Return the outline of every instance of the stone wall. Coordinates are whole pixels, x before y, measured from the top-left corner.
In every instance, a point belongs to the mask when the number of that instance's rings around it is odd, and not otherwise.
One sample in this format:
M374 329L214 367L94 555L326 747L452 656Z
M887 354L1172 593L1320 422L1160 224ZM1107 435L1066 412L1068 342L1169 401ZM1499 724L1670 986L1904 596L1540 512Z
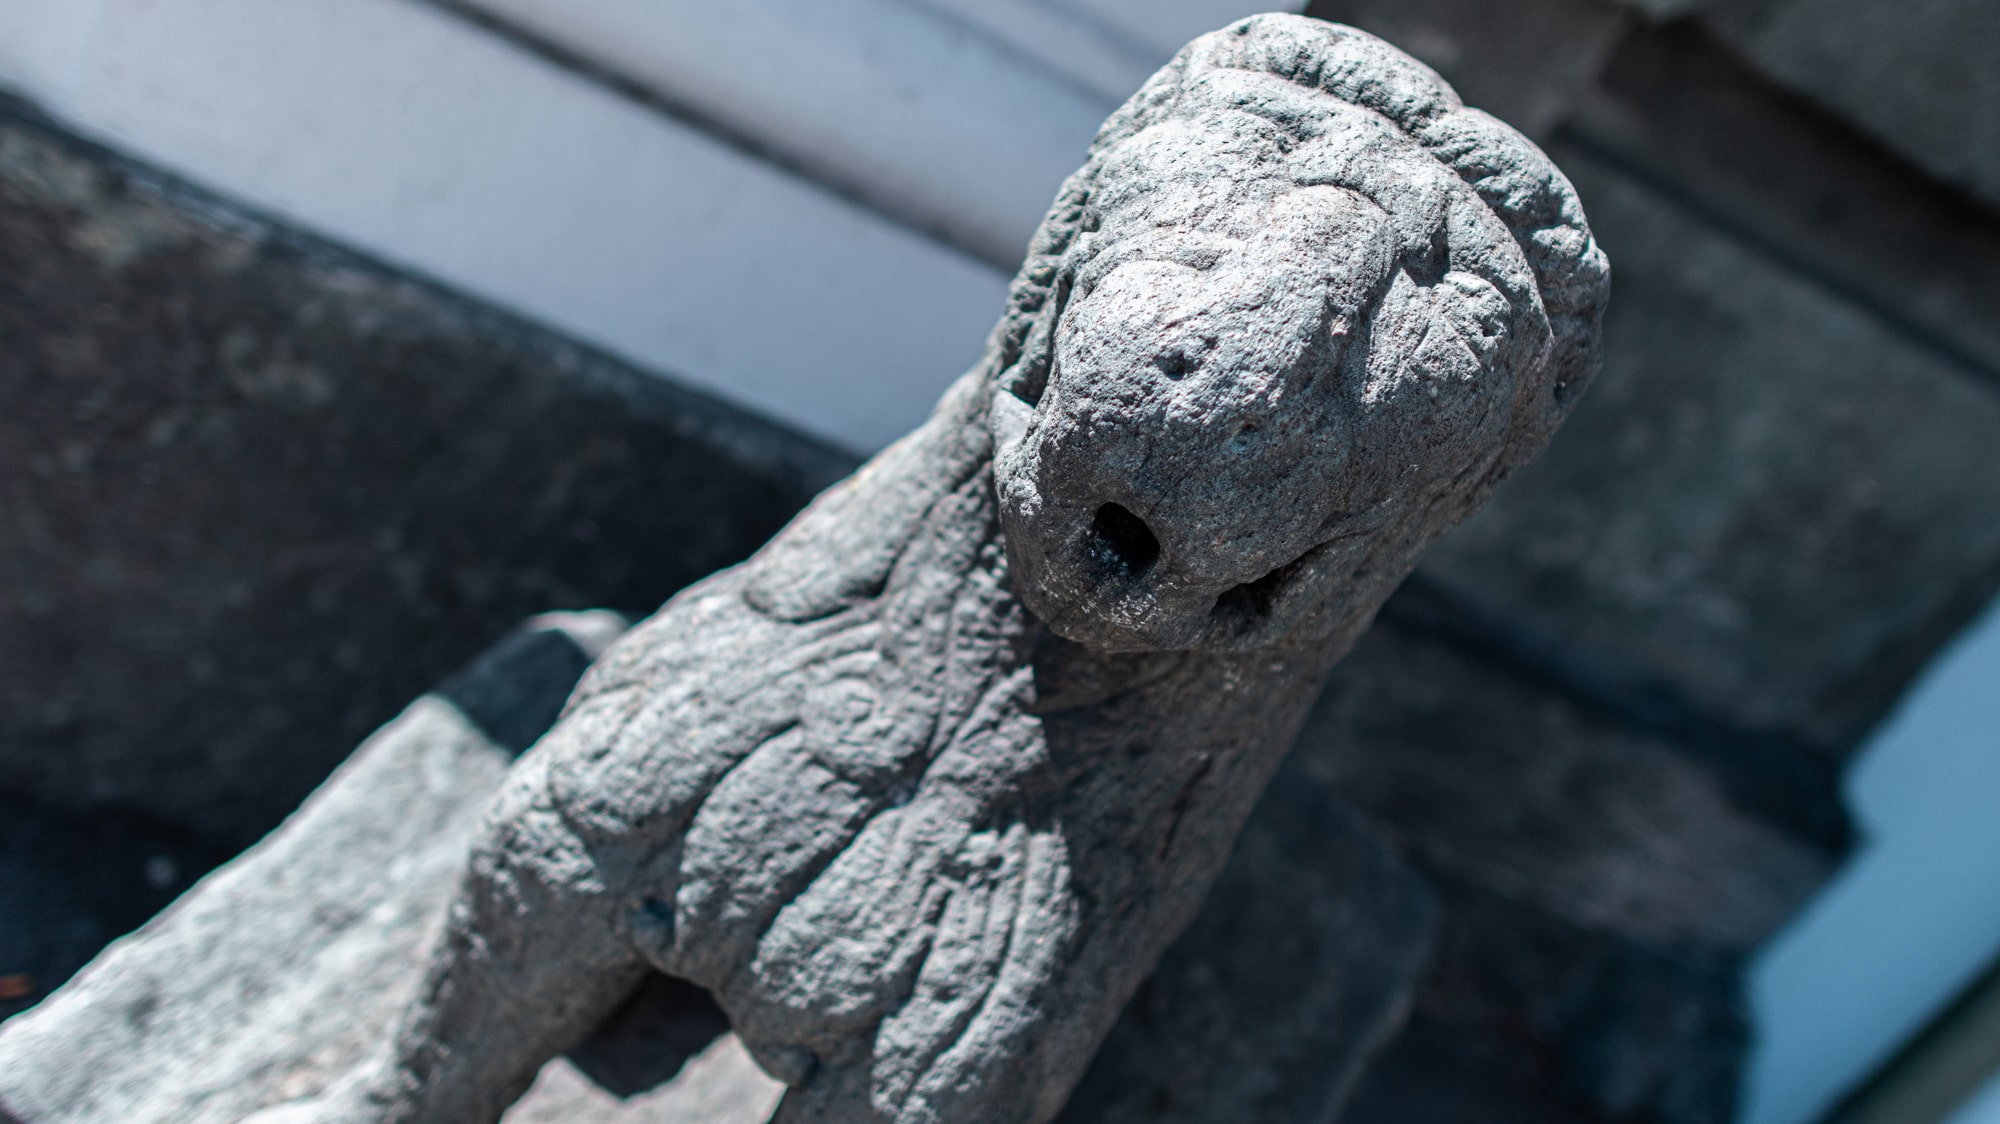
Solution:
M1532 129L1576 185L1615 270L1603 375L1545 457L1505 487L1490 509L1442 543L1331 686L1299 751L1313 768L1388 824L1435 880L1447 907L1441 948L1407 1029L1369 1076L1346 1119L1361 1124L1415 1120L1720 1122L1731 1120L1749 1033L1742 993L1742 964L1840 864L1850 833L1836 788L1844 762L1930 656L2000 587L2000 307L2000 214L1992 208L1994 8L1977 2L1603 4L1587 0L1320 0L1309 12L1387 34L1441 70L1466 96Z
M273 828L370 731L526 616L554 608L609 606L643 616L687 582L748 555L816 491L851 467L852 458L534 327L294 232L67 135L19 103L0 101L0 777L0 976L29 978L0 993L0 1018L44 995L109 939L142 922L207 868Z

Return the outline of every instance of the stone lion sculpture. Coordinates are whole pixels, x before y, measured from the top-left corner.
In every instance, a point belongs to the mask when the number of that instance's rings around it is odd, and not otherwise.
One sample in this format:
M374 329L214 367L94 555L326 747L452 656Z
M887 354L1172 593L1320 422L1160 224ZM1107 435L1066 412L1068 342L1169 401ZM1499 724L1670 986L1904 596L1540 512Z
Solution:
M822 496L753 559L690 588L617 643L589 672L554 729L520 761L490 816L418 999L379 1058L319 1097L258 1114L271 1122L494 1121L547 1060L582 1039L651 968L709 988L758 1062L790 1086L779 1121L1034 1124L1055 1115L1127 998L1190 919L1323 678L1435 536L1475 510L1498 480L1539 452L1595 370L1608 271L1567 181L1524 137L1459 100L1435 73L1365 33L1297 16L1256 16L1193 42L1110 119L1040 227L981 363L948 391L927 423Z

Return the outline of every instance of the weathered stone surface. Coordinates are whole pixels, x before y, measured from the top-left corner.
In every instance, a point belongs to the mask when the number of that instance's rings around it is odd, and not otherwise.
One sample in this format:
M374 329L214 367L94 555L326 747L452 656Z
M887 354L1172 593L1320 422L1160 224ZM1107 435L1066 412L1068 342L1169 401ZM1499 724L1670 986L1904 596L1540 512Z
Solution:
M248 844L281 819L365 733L530 612L601 603L643 614L688 581L742 558L851 461L508 318L277 227L69 138L10 102L0 104L0 577L0 764L9 795L60 810L127 809L187 827L224 850Z
M1330 1124L1379 1046L1400 1028L1429 955L1436 912L1429 889L1372 826L1298 765L1283 766L1250 817L1225 868L1194 921L1132 998L1058 1120L1078 1124Z
M1511 629L1515 651L1544 654L1564 675L1641 709L1685 710L1831 758L1854 746L1941 641L1994 593L2000 569L2000 464L1989 453L2000 438L2000 396L1858 307L1755 254L1580 150L1557 147L1619 262L1624 294L1605 327L1614 361L1554 452L1509 484L1483 513L1438 544L1423 572Z
M393 1042L323 1090L259 1120L496 1119L551 1056L579 1043L651 968L709 988L757 1062L790 1084L780 1120L1043 1121L1054 1115L1123 1004L1193 914L1323 678L1427 544L1546 441L1594 370L1606 271L1566 182L1523 137L1459 102L1430 72L1365 34L1276 15L1243 22L1195 43L1112 120L1044 223L983 364L953 388L927 425L818 501L751 562L699 584L624 638L591 670L558 725L512 770L472 850L455 904ZM316 1086L350 1056L273 1064Z
M1780 81L1828 107L1933 174L2000 206L2000 7L1985 0L1720 0L1706 6L1705 22Z
M770 1118L782 1095L784 1087L759 1069L734 1035L723 1034L687 1061L670 1082L626 1097L613 1094L584 1074L567 1058L558 1058L545 1066L527 1093L502 1118L502 1124L678 1124L762 1124Z
M1735 1120L1736 1091L1749 1037L1737 957L1698 950L1650 948L1613 935L1594 933L1449 879L1440 879L1445 921L1433 964L1405 1032L1383 1051L1356 1092L1342 1124L1407 1124L1411 1121L1476 1121L1483 1124L1722 1124Z
M367 1053L419 982L426 934L438 930L486 801L497 787L538 714L546 726L582 669L624 623L608 613L550 614L488 653L375 734L278 833L204 880L169 911L113 945L55 997L0 1029L0 1107L31 1121L234 1121L263 1105L315 1090Z
M1744 766L1665 736L1636 732L1619 713L1592 707L1529 668L1430 629L1437 610L1409 603L1426 593L1421 583L1405 591L1335 673L1302 734L1294 760L1379 817L1444 888L1444 936L1409 1025L1371 1067L1345 1120L1355 1124L1464 1119L1496 1124L1582 1124L1614 1120L1650 1124L1724 1124L1731 1119L1748 1036L1738 966L1834 869L1839 848L1810 829L1812 808L1838 810L1832 796L1792 776L1777 777L1770 792L1741 792ZM1772 794L1807 805L1801 809L1772 808Z
M1384 820L1446 887L1453 948L1349 1115L1357 1121L1729 1122L1745 1033L1734 960L1761 941L1842 854L1841 759L1919 664L1992 593L2000 565L1993 553L1992 388L2000 386L2000 219L1759 70L1700 21L1629 25L1595 80L1578 83L1563 57L1519 80L1522 97L1574 100L1549 147L1576 184L1620 272L1620 294L1607 323L1607 372L1548 459L1505 487L1485 516L1493 538L1452 577L1410 582L1341 669L1302 739L1302 758ZM1543 29L1559 37L1515 56L1524 70L1563 52L1553 2L1513 0L1484 6L1485 44ZM1420 38L1431 62L1463 89L1514 77L1506 62ZM1460 6L1453 0L1416 0L1406 5L1326 4L1419 36ZM1655 590L1618 588L1635 555L1663 558L1721 526L1727 533ZM1647 0L1649 16L1746 6ZM1718 601L1747 608L1746 617L1718 628L1698 611ZM1574 562L1551 560L1552 533L1579 536ZM1851 496L1880 488L1882 518L1853 510ZM1617 965L1568 973L1534 965Z
M1379 623L1334 674L1300 737L1297 762L1384 822L1424 865L1492 895L1529 905L1570 925L1656 948L1700 947L1746 953L1767 938L1830 874L1839 856L1789 833L1734 801L1725 782L1682 746L1625 729L1507 665L1474 657L1452 645L1413 633L1393 618Z
M1810 287L1825 290L1852 313L2000 388L2000 213L1930 177L1762 73L1696 22L1635 30L1612 53L1595 94L1580 101L1564 142L1584 146L1597 160L1645 183L1666 201Z

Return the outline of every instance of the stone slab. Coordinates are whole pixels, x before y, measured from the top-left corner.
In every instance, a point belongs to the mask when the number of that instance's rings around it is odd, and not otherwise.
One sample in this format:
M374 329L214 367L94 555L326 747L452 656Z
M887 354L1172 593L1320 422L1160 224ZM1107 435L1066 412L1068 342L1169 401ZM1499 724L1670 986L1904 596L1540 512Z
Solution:
M127 810L186 827L226 852L249 844L278 822L364 735L533 611L601 605L648 613L683 584L744 557L852 462L805 439L479 305L292 232L67 136L14 101L0 108L0 428L0 769L14 795L62 810Z
M1599 163L1610 162L1739 243L1797 275L1801 283L1830 291L1853 310L1958 366L1962 372L2000 388L2000 212L1941 183L1759 70L1699 22L1682 22L1628 33L1606 61L1600 80L1565 125L1563 143L1587 148Z
M539 619L376 732L282 828L237 861L221 868L137 932L114 943L58 994L0 1029L0 1107L28 1121L234 1121L261 1106L313 1092L372 1048L417 984L426 939L438 929L484 807L536 720L546 725L591 657L624 623L608 614L561 614Z
M1855 746L1942 642L1987 601L2000 581L2000 468L2000 395L1824 286L1760 254L1587 152L1557 144L1554 151L1586 202L1595 232L1618 263L1618 295L1606 319L1606 369L1548 454L1502 487L1486 510L1437 544L1420 572L1501 620L1513 651L1546 653L1566 674L1628 697L1660 699L1727 725L1835 758Z
M1448 878L1437 879L1445 917L1435 957L1405 1031L1381 1055L1356 1091L1342 1124L1409 1124L1413 1121L1477 1121L1484 1124L1723 1124L1736 1120L1738 1089L1750 1039L1749 1017L1741 998L1741 959L1699 950L1662 950L1582 927Z
M1067 1124L1332 1124L1366 1066L1401 1026L1429 957L1438 912L1428 886L1376 827L1324 784L1296 765L1286 765L1272 781L1196 920L1130 1002L1058 1121Z
M1585 95L1631 18L1613 5L1593 0L1511 0L1505 4L1474 0L1316 0L1306 8L1307 15L1360 27L1399 46L1439 72L1467 102L1493 114L1541 142L1568 118L1577 101Z
M1724 0L1710 5L1703 18L1716 32L1775 78L1831 110L1934 175L1994 205L2000 205L2000 25L2000 6L1981 0Z
M1727 780L1677 744L1631 731L1504 664L1487 660L1391 620L1379 623L1336 671L1294 750L1297 764L1364 808L1431 870L1591 931L1655 948L1697 947L1748 953L1784 923L1836 869L1841 854L1803 839L1731 793Z

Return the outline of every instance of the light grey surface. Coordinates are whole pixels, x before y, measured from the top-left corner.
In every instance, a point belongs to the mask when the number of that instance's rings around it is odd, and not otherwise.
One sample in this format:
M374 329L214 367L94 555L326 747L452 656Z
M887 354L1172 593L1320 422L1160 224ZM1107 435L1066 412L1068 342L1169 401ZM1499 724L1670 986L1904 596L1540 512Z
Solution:
M549 1058L579 1042L651 968L710 989L758 1063L790 1084L781 1121L1048 1121L1127 999L1193 915L1321 682L1433 537L1472 511L1502 476L1537 453L1593 372L1607 273L1567 183L1528 141L1458 99L1423 66L1362 33L1296 17L1267 16L1198 39L1112 118L1038 233L983 361L948 393L929 422L818 500L754 560L693 587L613 646L584 679L560 723L514 768L488 817L441 941L392 1046L312 1098L258 1121L493 1120Z
M1991 205L2000 205L2000 5L1983 0L1719 0L1707 6L1705 21L1723 38L1773 77L1853 124L1890 149Z
M503 1115L503 1124L765 1124L778 1104L785 1088L757 1066L734 1035L724 1034L690 1060L670 1082L631 1097L613 1095L581 1072L565 1057L548 1062L526 1094Z
M274 836L210 876L144 928L112 945L50 1001L6 1023L0 1038L0 1109L32 1121L230 1121L268 1104L313 1091L366 1055L420 980L425 943L439 929L487 797L498 787L519 747L506 744L509 731L534 726L534 712L560 700L591 657L624 625L609 613L548 614L381 729Z

